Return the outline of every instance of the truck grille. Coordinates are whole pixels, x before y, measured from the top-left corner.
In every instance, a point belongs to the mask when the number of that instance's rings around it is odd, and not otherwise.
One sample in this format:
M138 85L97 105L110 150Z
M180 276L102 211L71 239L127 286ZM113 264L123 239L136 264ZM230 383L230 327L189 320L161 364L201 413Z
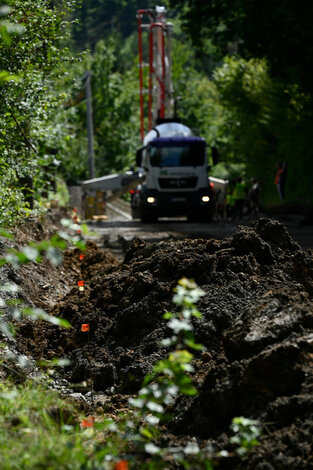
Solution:
M184 189L195 188L197 184L197 177L188 177L184 178L159 178L158 181L161 189Z

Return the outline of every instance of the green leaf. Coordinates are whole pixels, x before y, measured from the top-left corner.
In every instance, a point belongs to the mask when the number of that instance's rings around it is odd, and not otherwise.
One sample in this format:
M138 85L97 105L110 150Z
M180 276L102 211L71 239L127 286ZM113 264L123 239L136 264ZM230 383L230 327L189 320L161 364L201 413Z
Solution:
M14 335L14 330L12 326L1 320L0 323L0 330L4 336L5 336L8 338L12 338Z
M70 240L71 242L73 237L68 233L64 231L58 231L58 233L59 237L65 240L70 242Z
M35 261L37 258L39 254L38 250L36 248L29 246L22 248L22 253L25 255L27 260L31 261Z
M201 319L202 318L202 314L197 310L193 310L192 312L192 316L196 317L194 318L198 318Z
M61 265L63 260L63 256L61 250L58 248L53 246L49 246L46 253L46 256L54 266L59 266Z
M180 392L183 394L190 396L196 396L198 393L196 389L192 384L187 384L187 383L181 386L180 387Z
M164 409L162 405L153 401L148 401L150 402L147 402L146 406L150 411L158 413L163 413Z
M204 346L203 345L199 343L194 343L196 342L192 339L185 339L184 342L185 345L190 348L198 351L202 351L204 350Z
M149 429L145 427L141 427L140 430L140 434L145 437L149 439L152 439L153 435L149 430Z
M69 359L65 358L60 358L62 359L43 360L39 360L39 365L46 367L52 367L50 366L57 367L64 367L69 366L71 365L71 361Z
M163 315L163 319L168 320L172 318L173 314L171 312L167 312Z
M160 450L160 448L155 445L155 444L151 442L152 443L149 443L145 444L145 451L148 453L153 455L158 453Z
M86 243L84 241L78 240L76 241L75 242L75 246L81 250L81 251L85 251L86 249Z
M8 292L15 293L19 292L20 289L19 288L16 284L3 284L5 285L0 285L0 292Z
M35 320L41 319L53 324L59 326L66 328L70 328L71 326L69 322L67 320L47 314L44 310L36 308L30 308L26 307L28 308L23 308L22 311L25 315L29 315L31 317Z
M4 237L12 240L14 238L12 234L6 230L2 228L0 228L0 236L3 236ZM1 81L1 77L0 75L0 79Z

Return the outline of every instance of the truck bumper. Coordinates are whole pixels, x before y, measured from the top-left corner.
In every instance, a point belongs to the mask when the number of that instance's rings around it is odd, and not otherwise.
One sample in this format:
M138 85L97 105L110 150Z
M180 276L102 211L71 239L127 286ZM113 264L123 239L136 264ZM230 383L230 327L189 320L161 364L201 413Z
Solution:
M184 216L196 215L211 216L214 203L212 191L208 187L194 192L176 192L170 193L160 192L156 190L146 190L141 193L141 210L152 215L150 216L161 217Z

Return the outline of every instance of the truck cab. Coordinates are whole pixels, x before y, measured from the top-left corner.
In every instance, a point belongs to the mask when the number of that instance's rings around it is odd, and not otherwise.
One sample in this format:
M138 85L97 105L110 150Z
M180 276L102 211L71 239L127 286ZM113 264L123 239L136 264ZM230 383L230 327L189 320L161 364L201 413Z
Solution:
M213 192L208 179L208 167L206 149L206 143L203 138L194 136L189 128L180 123L172 122L158 125L148 133L144 140L144 145L137 154L137 165L142 168L145 176L145 181L137 190L138 198L133 198L132 207L133 217L140 217L143 222L154 221L159 217L187 216L189 219L207 221L212 220L213 204Z

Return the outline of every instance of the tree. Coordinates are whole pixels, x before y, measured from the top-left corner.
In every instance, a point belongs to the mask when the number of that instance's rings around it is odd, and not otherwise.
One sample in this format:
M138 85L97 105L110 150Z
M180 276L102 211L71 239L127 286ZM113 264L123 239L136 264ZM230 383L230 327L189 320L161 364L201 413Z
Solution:
M120 35L124 39L131 35L136 28L137 21L136 16L137 10L141 8L150 8L155 6L154 0L147 0L143 5L141 0L82 0L81 9L76 12L75 17L79 20L73 29L73 37L75 46L80 50L88 47L93 50L99 40L107 38L112 35L112 33Z
M309 130L313 123L312 101L313 83L311 78L312 48L313 32L309 22L313 12L313 4L304 1L280 0L276 2L251 0L236 0L231 3L225 0L212 0L208 3L197 0L170 0L171 6L175 7L182 19L184 30L190 35L199 55L205 53L208 37L216 48L215 52L225 64L214 72L213 79L218 91L217 103L224 109L223 118L218 127L222 145L224 160L234 159L246 162L249 173L263 181L263 195L266 203L277 203L272 182L276 164L280 161L288 161L289 173L287 189L288 200L299 200L303 202L312 202L310 174L313 170L312 163L312 134ZM232 59L225 59L225 55L230 55Z
M286 161L289 167L288 200L312 201L311 182L310 174L312 170L311 150L313 143L312 135L309 130L312 123L312 115L307 106L308 97L300 91L299 86L287 86L272 78L266 60L252 59L248 61L243 59L227 58L223 66L216 69L213 76L218 95L218 102L223 108L223 121L219 129L220 134L227 136L227 143L224 147L227 157L231 156L233 160L245 163L247 168L247 176L254 176L261 182L263 201L266 205L279 203L273 182L274 180L276 164L281 161Z
M170 4L181 14L185 28L190 34L195 45L199 48L203 47L203 42L208 36L220 50L221 57L231 52L236 52L246 59L254 58L266 58L275 77L289 83L298 83L306 91L313 91L313 84L310 71L313 58L313 50L311 46L313 39L313 31L311 25L311 19L313 15L313 4L304 0L278 0L274 2L270 0L236 0L232 2L225 0L212 0L205 2L198 0L170 0Z
M55 115L55 127L61 127L66 136L63 142L63 156L60 171L68 184L76 184L80 181L88 178L87 168L86 111L86 102L84 98L82 78L86 70L91 72L92 103L93 111L95 163L96 176L102 176L114 172L119 172L129 169L130 164L134 164L136 151L140 144L139 96L138 91L138 69L135 63L135 57L127 57L132 66L129 70L121 72L119 68L119 60L121 56L120 43L117 37L113 35L98 42L93 53L87 54L83 61L68 69L68 77L64 79L58 84L59 88L67 90L72 97L68 105Z
M33 196L45 190L44 185L49 181L51 168L54 164L57 150L52 144L52 140L49 135L47 122L50 114L59 105L60 99L53 90L52 81L60 72L61 64L70 59L68 50L59 43L64 39L69 22L66 19L70 11L75 5L75 1L63 0L56 2L41 0L34 2L30 0L7 0L8 8L7 19L11 28L19 27L20 35L14 35L9 42L0 42L0 69L9 74L14 75L16 79L0 84L0 108L1 114L0 123L1 127L0 138L1 149L0 170L3 177L1 181L1 204L12 216L24 211L26 201L31 208ZM7 217L3 220L13 222Z

